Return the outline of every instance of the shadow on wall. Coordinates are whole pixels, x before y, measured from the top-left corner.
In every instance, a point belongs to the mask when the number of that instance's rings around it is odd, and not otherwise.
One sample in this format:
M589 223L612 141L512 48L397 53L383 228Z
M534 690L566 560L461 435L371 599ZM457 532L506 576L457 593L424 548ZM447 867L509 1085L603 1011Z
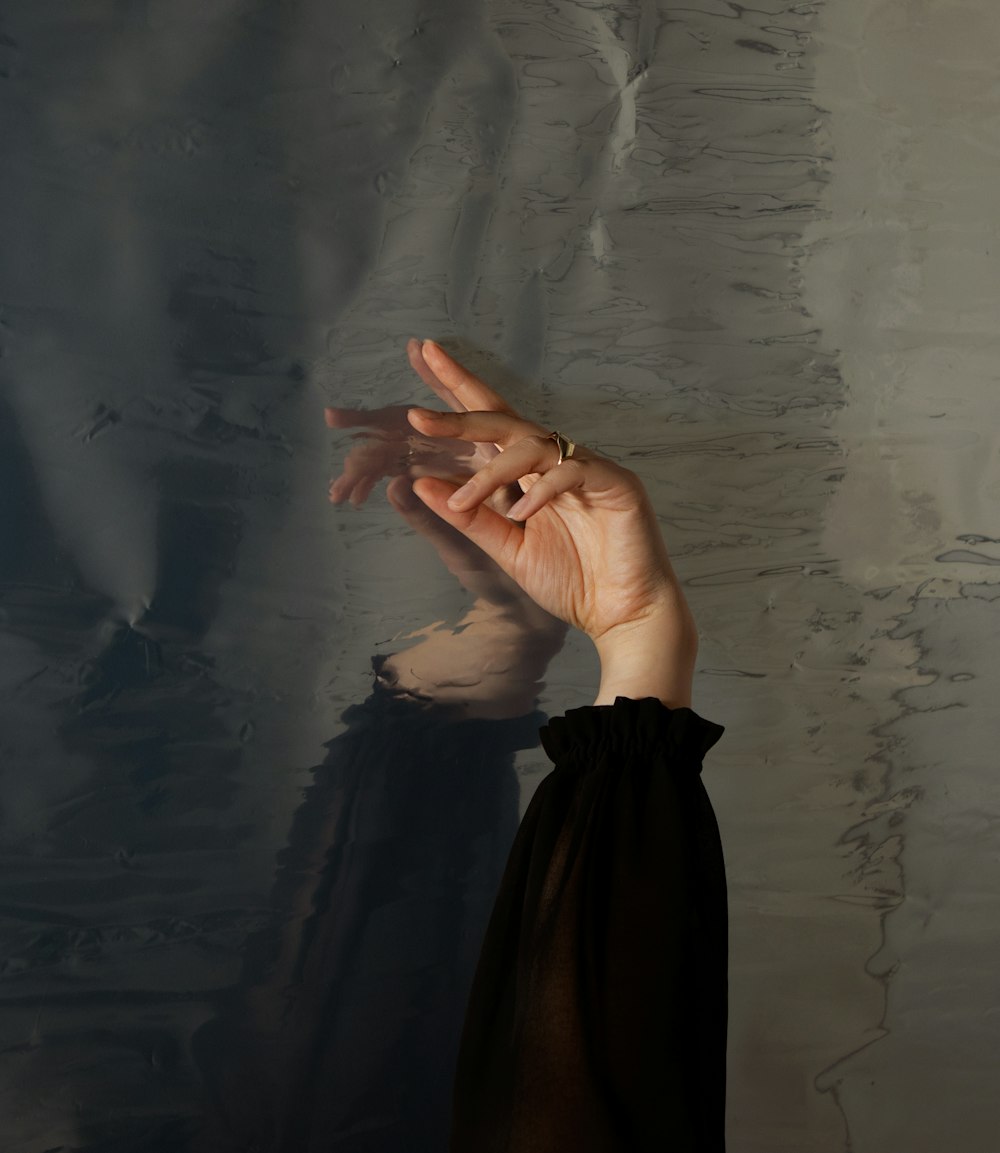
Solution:
M3 375L0 511L3 644L4 849L13 864L3 880L5 1149L174 1150L217 1139L241 1148L313 1148L340 1125L368 1149L373 1124L393 1133L380 1148L440 1148L450 1080L449 1060L484 920L518 813L512 749L535 742L539 717L455 724L382 691L352 710L324 765L306 773L340 710L311 708L324 651L340 642L366 696L367 642L336 635L346 593L329 561L321 402L312 388L329 329L375 260L394 180L414 146L428 102L482 18L475 4L390 5L346 22L324 5L256 3L120 5L103 14L82 3L9 12L0 28L9 180L4 182Z

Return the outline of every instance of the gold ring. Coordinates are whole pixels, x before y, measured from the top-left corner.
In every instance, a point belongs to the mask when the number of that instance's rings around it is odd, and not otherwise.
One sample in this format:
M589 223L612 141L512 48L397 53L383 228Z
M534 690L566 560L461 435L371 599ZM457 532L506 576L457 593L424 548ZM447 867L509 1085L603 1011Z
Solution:
M561 464L565 460L572 458L576 450L577 445L557 431L553 430L547 438L555 442L559 452L559 458L556 464Z

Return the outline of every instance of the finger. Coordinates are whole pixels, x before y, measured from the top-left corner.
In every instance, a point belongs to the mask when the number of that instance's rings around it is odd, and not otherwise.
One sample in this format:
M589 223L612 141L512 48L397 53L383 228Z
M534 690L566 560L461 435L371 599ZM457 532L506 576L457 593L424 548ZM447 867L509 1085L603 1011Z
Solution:
M357 477L343 473L330 484L328 492L330 502L334 504L341 504L350 494L353 490Z
M359 507L365 503L378 482L381 478L378 476L364 476L359 479L350 496L350 502L353 507Z
M405 475L412 480L428 477L444 480L453 485L456 489L462 487L469 477L469 473L446 472L439 468L417 465L408 468ZM502 486L487 499L490 505L497 511L506 516L508 512L523 496L523 490L518 484Z
M492 444L505 449L527 436L540 434L539 427L512 413L477 410L462 414L456 413L444 413L422 408L412 408L408 414L410 425L427 437L447 437L484 444Z
M558 450L553 442L546 437L534 434L522 438L483 467L459 490L449 499L449 506L455 509L468 509L491 496L499 489L505 489L518 481L546 471L556 464Z
M424 462L438 462L441 467L446 465L457 471L473 472L482 463L496 455L496 450L491 448L484 452L478 447L456 439L436 438L415 435L411 425L407 439L408 451L408 459Z
M447 503L454 490L454 486L438 479L424 478L414 482L413 491L432 511L459 531L496 562L507 574L512 576L518 553L523 543L524 528L513 523L484 503L469 511L452 510Z
M465 407L452 390L442 383L428 365L423 355L422 348L423 342L412 338L407 345L407 354L410 365L428 387L444 402L455 411L462 412L466 411Z
M435 341L425 340L420 347L422 359L438 382L459 402L458 406L453 405L459 412L463 409L467 411L482 410L515 414L513 410L501 396L489 388L486 384L451 357Z
M401 476L393 479L387 486L386 495L395 510L401 514L412 527L422 532L434 522L436 516L429 509L413 492L413 483L409 478Z
M565 493L583 488L587 478L587 470L583 461L566 461L544 473L508 511L507 515L511 520L523 521L539 511L554 498Z
M403 457L399 449L399 443L378 438L372 438L363 433L363 439L358 441L344 459L339 476L330 485L330 495L335 504L348 498L355 486L364 478L371 477L374 483L383 476L402 471Z
M364 474L356 472L345 472L332 483L329 488L329 498L332 503L338 505L348 502L356 506L365 499L380 478L380 474L370 477ZM363 499L358 499L364 485L369 488Z

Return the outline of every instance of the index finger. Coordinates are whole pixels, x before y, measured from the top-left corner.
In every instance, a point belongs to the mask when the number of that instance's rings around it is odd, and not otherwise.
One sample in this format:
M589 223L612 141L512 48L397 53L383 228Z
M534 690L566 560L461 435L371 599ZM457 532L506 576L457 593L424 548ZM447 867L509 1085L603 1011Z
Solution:
M467 409L457 398L438 378L431 369L424 358L422 350L422 342L416 339L410 339L407 345L407 353L410 365L428 387L453 410L459 412L463 412Z
M509 411L474 411L463 413L448 413L420 408L411 408L408 412L409 424L425 436L437 438L445 437L482 444L491 444L502 450L508 448L528 436L546 436L543 429Z
M429 387L455 411L491 411L517 415L503 398L451 357L434 341L426 340L422 342L412 340L408 348L411 364ZM428 371L430 378L421 371L421 363Z

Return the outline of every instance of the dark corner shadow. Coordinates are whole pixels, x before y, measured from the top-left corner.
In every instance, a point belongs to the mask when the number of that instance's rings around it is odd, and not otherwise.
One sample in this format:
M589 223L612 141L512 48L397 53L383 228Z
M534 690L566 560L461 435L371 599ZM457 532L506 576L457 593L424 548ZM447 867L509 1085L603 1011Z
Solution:
M318 1150L438 1153L446 1147L454 1066L462 1020L481 941L518 821L518 787L513 754L537 744L541 713L508 720L468 720L447 708L400 697L377 682L370 698L344 712L347 730L332 740L296 815L272 892L272 923L248 943L241 980L218 1013L192 1040L210 1099L209 1120L193 1147L202 1153L252 1149L269 1153L310 1153Z

